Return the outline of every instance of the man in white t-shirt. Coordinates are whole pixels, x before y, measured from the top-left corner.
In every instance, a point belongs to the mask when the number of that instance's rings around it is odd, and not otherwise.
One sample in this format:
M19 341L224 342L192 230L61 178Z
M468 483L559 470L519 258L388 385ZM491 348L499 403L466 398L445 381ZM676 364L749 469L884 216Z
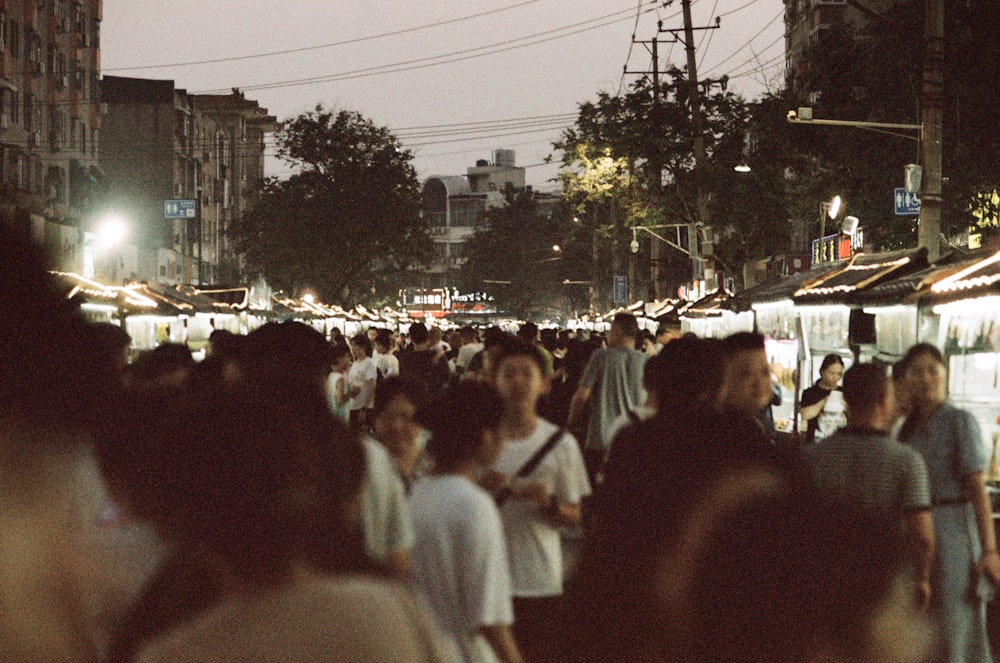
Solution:
M361 522L367 551L372 558L384 564L401 578L408 577L410 569L410 550L413 544L414 534L403 483L393 458L385 447L370 436L364 435L362 439L366 457L366 473L362 496Z
M491 489L501 485L509 485L510 497L500 508L510 563L515 615L514 632L527 660L539 663L558 660L558 653L551 650L552 634L556 631L563 585L561 528L578 526L582 519L581 501L591 490L579 445L572 435L536 414L537 401L546 390L545 359L534 345L510 340L497 350L495 381L505 404L499 432L506 443L491 473L483 476L483 484ZM514 476L552 438L558 441L530 473L523 477Z
M392 333L387 329L379 329L374 340L374 350L373 358L380 376L384 378L399 375L399 360L393 352L394 343Z
M483 345L479 340L478 334L474 328L469 325L460 329L459 332L463 342L459 349L455 364L456 375L462 376L468 368L471 361L474 356L483 349Z
M351 338L350 345L355 360L348 374L348 383L351 388L360 387L358 394L351 399L350 412L350 427L352 431L360 432L369 430L372 423L371 410L374 404L375 389L377 378L377 368L372 358L373 348L366 334L359 334Z

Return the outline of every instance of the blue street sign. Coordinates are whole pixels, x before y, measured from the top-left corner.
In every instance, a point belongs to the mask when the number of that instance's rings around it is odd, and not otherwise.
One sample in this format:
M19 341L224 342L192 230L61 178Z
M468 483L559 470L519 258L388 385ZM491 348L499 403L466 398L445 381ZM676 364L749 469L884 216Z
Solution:
M894 205L895 215L900 216L918 216L920 212L920 201L917 193L909 193L903 188L894 188Z
M175 219L196 218L196 201L192 199L173 199L164 201L164 213L165 219Z
M614 285L613 300L615 304L626 304L628 299L627 288L627 276L614 276Z

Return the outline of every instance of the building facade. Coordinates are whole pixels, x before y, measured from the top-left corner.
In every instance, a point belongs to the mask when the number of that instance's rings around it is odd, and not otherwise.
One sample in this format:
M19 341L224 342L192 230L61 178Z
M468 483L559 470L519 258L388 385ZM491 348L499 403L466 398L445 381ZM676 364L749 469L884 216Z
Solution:
M109 185L107 206L129 220L136 251L136 278L170 284L183 283L201 284L232 283L241 279L240 261L225 233L231 221L248 208L263 178L265 135L278 129L277 120L237 90L228 95L193 95L175 87L173 81L104 76L101 91L107 108L101 138L102 162Z
M44 243L57 269L71 270L82 264L85 247L84 234L95 220L104 183L99 163L99 136L103 120L99 92L101 0L5 0L0 3L0 222L30 226L36 238Z
M505 206L507 191L519 192L531 188L526 186L525 169L516 165L515 150L499 149L493 151L493 160L478 160L475 166L467 168L466 176L433 176L425 179L422 190L422 208L424 217L428 222L436 250L437 262L430 271L428 287L449 288L455 284L451 273L460 268L466 259L465 243L482 225L484 215L488 210ZM542 208L554 206L559 196L535 193L537 200Z

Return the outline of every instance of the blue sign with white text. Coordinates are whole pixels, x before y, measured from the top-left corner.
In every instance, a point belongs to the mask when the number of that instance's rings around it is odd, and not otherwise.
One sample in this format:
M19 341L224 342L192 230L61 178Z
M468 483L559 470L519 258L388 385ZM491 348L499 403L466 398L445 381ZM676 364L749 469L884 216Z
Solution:
M164 201L164 215L165 219L175 219L196 218L196 201L192 199L173 199Z
M920 201L917 193L909 193L903 188L894 188L894 205L895 215L900 216L918 216L920 212Z

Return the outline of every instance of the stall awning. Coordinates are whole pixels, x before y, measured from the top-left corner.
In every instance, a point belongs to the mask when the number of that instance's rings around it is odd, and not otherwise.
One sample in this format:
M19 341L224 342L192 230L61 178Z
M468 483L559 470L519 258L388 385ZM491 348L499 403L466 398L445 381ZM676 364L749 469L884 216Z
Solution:
M952 252L947 254L927 268L894 278L867 289L855 293L851 300L862 306L883 307L905 304L915 305L920 294L927 292L933 284L977 262L982 259Z
M816 267L804 272L800 272L760 284L752 288L740 292L733 296L728 304L729 308L737 312L749 311L755 304L767 304L783 301L790 301L795 293L800 289L824 278L833 272L841 270L846 264L845 260L834 263L826 264Z
M836 304L849 305L856 304L858 293L892 279L899 278L927 268L929 264L925 247L878 254L856 254L839 269L834 270L798 289L791 297L795 305L821 305Z
M722 288L711 293L699 300L691 303L680 311L680 317L685 318L703 318L720 316L729 311L726 305L732 297Z
M1000 251L962 268L938 280L929 287L914 295L914 299L926 304L935 304L1000 294Z

